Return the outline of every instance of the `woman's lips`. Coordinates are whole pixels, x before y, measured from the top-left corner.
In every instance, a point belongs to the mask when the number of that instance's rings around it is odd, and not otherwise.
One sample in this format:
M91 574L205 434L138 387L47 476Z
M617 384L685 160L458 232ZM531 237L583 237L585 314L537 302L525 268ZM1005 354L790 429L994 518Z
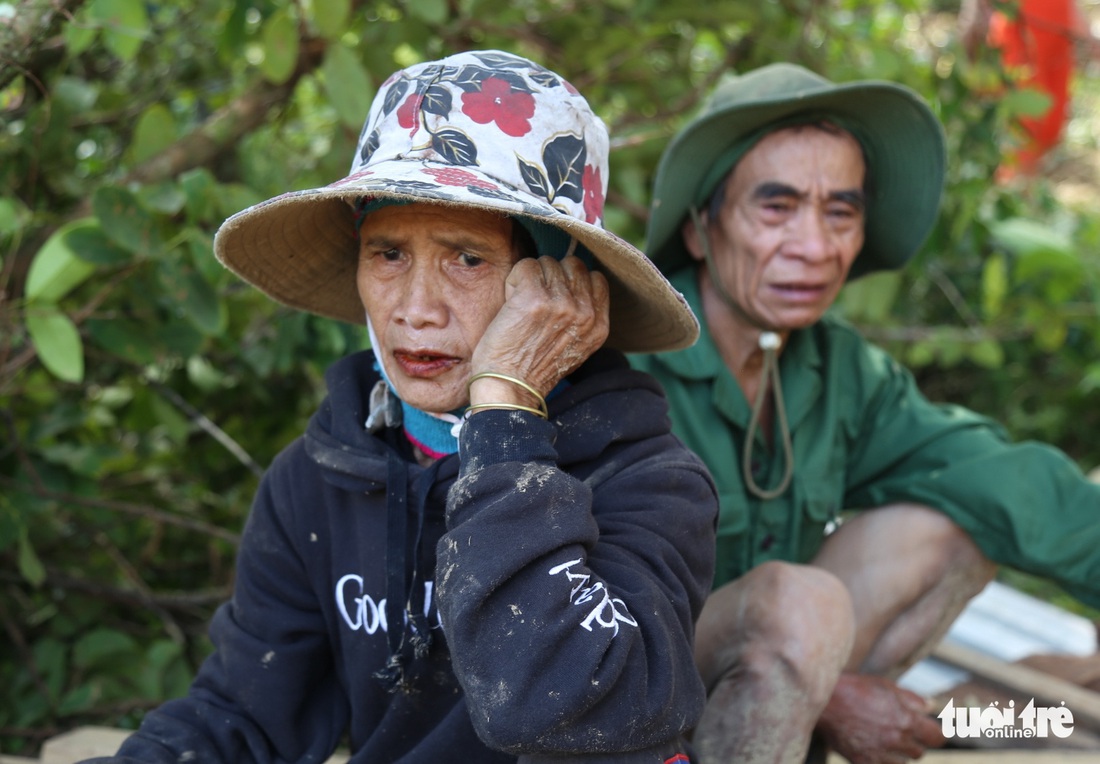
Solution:
M461 359L456 357L430 351L404 351L400 350L393 353L393 358L406 376L419 378L430 378L442 374L460 363Z

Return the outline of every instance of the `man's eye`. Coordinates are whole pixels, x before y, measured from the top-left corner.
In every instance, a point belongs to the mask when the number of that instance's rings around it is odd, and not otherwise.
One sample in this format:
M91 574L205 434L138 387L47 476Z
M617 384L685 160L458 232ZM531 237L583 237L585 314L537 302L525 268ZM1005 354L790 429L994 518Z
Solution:
M392 248L387 250L381 251L379 254L382 258L388 261L397 261L400 257L400 253L396 248Z
M460 254L459 258L463 265L470 267L475 267L485 262L481 257L464 252Z

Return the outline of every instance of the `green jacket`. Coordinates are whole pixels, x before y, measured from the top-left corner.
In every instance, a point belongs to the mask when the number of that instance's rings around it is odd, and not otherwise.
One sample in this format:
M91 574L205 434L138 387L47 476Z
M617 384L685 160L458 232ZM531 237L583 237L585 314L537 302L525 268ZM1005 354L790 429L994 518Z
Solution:
M632 356L633 365L656 376L667 391L676 433L701 456L713 474L719 491L720 514L715 585L725 584L765 560L809 561L821 546L827 525L843 510L871 508L903 500L939 508L966 531L993 561L1055 580L1081 601L1100 607L1100 486L1088 481L1077 466L1059 450L1036 442L1010 443L1002 429L992 421L960 407L932 404L921 394L908 371L837 318L827 316L809 329L793 332L780 359L780 373L794 449L794 478L780 497L764 502L746 492L741 475L741 451L752 409L708 334L693 270L688 269L671 278L704 323L701 339L692 348L663 354ZM754 452L754 481L765 489L778 484L784 468L782 448L770 450L759 433Z

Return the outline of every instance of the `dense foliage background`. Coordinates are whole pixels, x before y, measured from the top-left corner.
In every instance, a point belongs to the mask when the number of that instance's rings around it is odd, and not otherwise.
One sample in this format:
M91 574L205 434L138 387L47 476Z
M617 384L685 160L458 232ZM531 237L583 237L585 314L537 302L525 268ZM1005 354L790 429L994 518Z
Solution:
M468 48L502 48L533 58L571 79L609 124L614 141L607 225L640 245L652 172L667 139L723 71L791 59L837 79L872 77L901 81L926 95L947 127L952 164L942 220L919 260L904 272L868 278L849 287L840 308L913 367L930 396L964 403L1004 421L1015 437L1054 441L1087 469L1100 463L1100 352L1100 212L1096 205L1097 73L1079 80L1075 120L1045 179L1005 186L990 182L1015 115L1043 107L1041 96L1002 88L1005 74L988 51L969 61L958 42L954 3L911 0L726 0L716 3L651 0L178 0L26 0L0 3L0 627L0 751L32 754L43 739L85 722L134 727L145 709L183 691L207 646L203 630L213 607L229 593L237 537L262 468L300 429L318 401L321 372L334 357L366 345L361 329L284 310L232 278L211 256L212 233L226 216L265 197L342 178L376 85L398 67Z

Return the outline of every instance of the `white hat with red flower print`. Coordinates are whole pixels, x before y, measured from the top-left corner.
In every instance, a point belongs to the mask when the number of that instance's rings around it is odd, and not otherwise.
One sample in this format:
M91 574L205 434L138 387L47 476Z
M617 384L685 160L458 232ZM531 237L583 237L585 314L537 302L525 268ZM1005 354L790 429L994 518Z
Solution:
M227 219L215 235L214 253L233 272L279 302L325 316L362 324L364 313L356 287L357 243L353 206L360 200L429 203L491 210L511 215L528 225L542 223L565 232L592 256L610 284L610 333L607 344L626 352L651 352L689 346L698 336L698 322L685 301L641 251L601 227L608 175L608 133L585 99L562 77L528 60L500 51L471 51L400 70L383 82L366 119L349 175L325 187L286 193L242 211Z

